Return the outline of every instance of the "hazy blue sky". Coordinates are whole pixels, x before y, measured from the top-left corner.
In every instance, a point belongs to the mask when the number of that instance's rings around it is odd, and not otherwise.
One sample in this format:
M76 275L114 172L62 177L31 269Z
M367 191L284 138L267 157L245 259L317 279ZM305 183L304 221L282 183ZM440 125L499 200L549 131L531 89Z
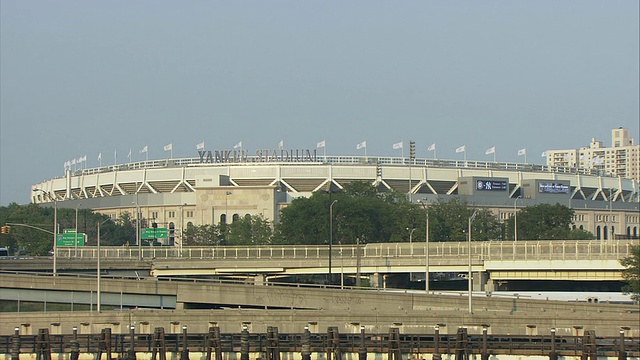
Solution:
M466 144L468 160L491 160L484 150L496 145L498 161L525 161L516 151L526 147L528 162L541 163L544 149L577 148L588 144L593 136L609 147L611 128L626 127L639 141L639 4L638 0L600 1L202 1L47 1L1 0L0 5L0 205L28 202L30 185L63 175L63 162L86 155L88 167L98 166L97 154L102 153L103 165L113 164L116 149L119 163L125 162L130 148L135 162L145 156L138 151L148 144L150 159L165 158L164 145L173 143L173 157L196 157L195 144L205 141L208 150L231 148L239 140L250 153L259 148L274 148L282 138L287 148L315 148L318 141L325 140L328 155L361 155L355 144L367 140L367 155L401 156L392 146L393 142L416 140L418 157L433 157L426 148L435 141L439 159L461 159L454 149Z

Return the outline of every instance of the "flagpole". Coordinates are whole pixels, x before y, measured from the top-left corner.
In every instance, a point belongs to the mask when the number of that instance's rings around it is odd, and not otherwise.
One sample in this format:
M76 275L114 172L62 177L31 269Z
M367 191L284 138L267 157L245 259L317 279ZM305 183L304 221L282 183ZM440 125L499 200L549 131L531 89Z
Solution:
M493 161L496 162L496 153L494 149L493 156Z

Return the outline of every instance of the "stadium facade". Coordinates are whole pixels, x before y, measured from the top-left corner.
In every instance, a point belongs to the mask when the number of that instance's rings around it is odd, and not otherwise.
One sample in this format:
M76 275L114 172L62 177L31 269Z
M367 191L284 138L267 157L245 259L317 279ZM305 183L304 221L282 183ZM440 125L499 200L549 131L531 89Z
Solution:
M62 177L47 180L32 186L31 202L46 205L55 200L57 207L89 209L115 217L125 212L135 214L139 208L141 219L169 228L172 235L165 242L170 245L180 243L182 230L190 225L215 224L238 219L247 215L260 215L277 222L279 211L297 197L307 197L316 192L337 192L351 182L362 181L372 184L382 191L394 190L406 194L412 202L428 204L457 197L465 200L470 206L491 209L502 222L523 207L544 203L567 205L575 210L574 226L592 232L598 239L637 238L640 232L639 213L640 188L637 180L608 176L595 169L497 162L350 156L321 156L314 150L278 150L259 150L251 155L245 150L198 151L198 157L147 161L70 171Z

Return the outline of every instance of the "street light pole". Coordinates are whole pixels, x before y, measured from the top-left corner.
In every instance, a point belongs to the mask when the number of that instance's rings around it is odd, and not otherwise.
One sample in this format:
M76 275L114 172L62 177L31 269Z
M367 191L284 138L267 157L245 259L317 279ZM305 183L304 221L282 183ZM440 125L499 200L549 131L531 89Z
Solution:
M468 275L467 273L468 281L468 310L469 314L473 314L472 307L472 273L471 252L472 230L472 222L477 214L477 210L475 210L472 215L469 219L468 224Z
M75 247L75 256L77 256L78 237L78 208L83 204L79 203L76 207L75 212L75 243L74 241Z
M410 244L412 244L412 236L413 232L417 229L413 228L412 228L410 232L410 237L409 241L410 239ZM407 229L408 231L408 228Z
M426 232L425 239L425 291L428 293L430 289L429 286L430 275L429 264L429 225L429 215L426 200L424 202L420 200L419 201L422 205L425 211L426 228L425 231Z
M140 227L140 208L138 203L137 201L133 203L136 207L136 242L138 249L138 260L142 260L142 248L141 244ZM136 196L137 198L137 193Z
M328 270L329 274L329 283L332 283L332 253L333 231L333 209L332 211L334 204L339 201L338 200L334 200L330 205L330 227L329 231L330 235L329 248L329 266Z
M99 220L97 223L97 291L96 293L97 311L101 313L101 262L100 245L101 241L100 236L100 229L101 225L111 220L111 217L101 222Z
M614 227L615 221L614 221L612 212L613 206L613 196L612 192L618 190L616 189L609 188L609 218L611 222L610 229L610 240L615 240L614 237L615 236L614 231Z
M521 198L521 196L518 196L514 201L514 241L516 241L518 240L518 236L517 219L517 200Z
M228 222L228 203L229 195L230 195L234 193L231 191L226 191L225 204L225 226Z
M101 312L101 265L100 258L101 260L100 251L100 226L101 224L98 220L97 225L97 290L96 294L97 312Z
M34 188L33 191L39 191L48 196L50 200L52 200L54 204L54 210L53 233L53 247L52 245L53 253L53 266L52 273L53 271L53 276L57 276L57 243L56 245L57 239L57 201L55 197L50 193L48 193L44 190L40 188Z

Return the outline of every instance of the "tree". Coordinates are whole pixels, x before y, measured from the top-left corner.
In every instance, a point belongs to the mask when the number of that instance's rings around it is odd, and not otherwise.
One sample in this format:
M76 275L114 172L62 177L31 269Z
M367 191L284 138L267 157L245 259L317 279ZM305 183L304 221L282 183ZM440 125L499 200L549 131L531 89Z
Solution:
M271 243L272 229L269 222L261 215L246 215L245 217L236 221L229 225L228 242L229 245L266 245Z
M196 226L190 225L184 232L185 242L184 246L211 246L220 245L221 236L219 227L215 225L204 225Z
M430 241L463 241L468 239L468 221L474 210L470 208L463 200L457 199L453 199L447 202L441 201L428 207L430 224ZM472 240L492 240L499 239L501 235L501 226L492 212L485 209L477 209L476 217L472 223Z
M631 246L631 255L620 260L620 264L625 268L622 271L623 277L627 283L622 289L623 292L627 294L631 294L631 298L635 301L640 301L640 244L635 246Z
M574 211L566 206L559 204L541 204L527 207L519 211L517 215L518 240L556 240L569 238L570 228L574 215ZM514 237L514 223L515 219L512 217L505 222L506 225L507 237L513 239ZM583 235L575 232L576 236Z

